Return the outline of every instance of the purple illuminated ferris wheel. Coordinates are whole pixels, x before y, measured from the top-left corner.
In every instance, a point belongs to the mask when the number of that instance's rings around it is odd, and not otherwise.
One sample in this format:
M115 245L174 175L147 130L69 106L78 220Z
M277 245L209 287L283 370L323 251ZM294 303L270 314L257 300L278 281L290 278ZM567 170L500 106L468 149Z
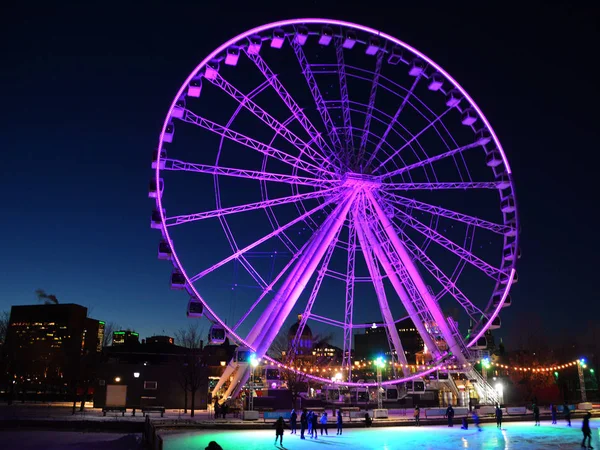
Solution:
M155 172L149 195L157 199L151 227L162 230L159 257L173 261L172 287L189 292L188 316L205 316L212 322L211 339L221 343L227 336L245 349L268 359L275 337L300 315L292 347L299 341L308 322L319 322L321 327L339 331L348 385L369 385L351 377L353 335L370 326L385 330L394 372L383 384L396 384L451 365L471 372L477 349L485 348L485 331L500 327L500 309L510 305L509 287L515 282L519 227L511 169L496 134L474 100L447 72L419 51L389 35L361 25L329 19L295 19L264 25L236 36L209 54L191 73L177 93L167 115L153 161ZM428 364L416 372L407 370L406 352L397 328L409 322L417 331L431 357ZM234 263L244 268L243 275L256 288L231 300L221 288ZM231 360L217 388L229 382L228 395L237 393L250 372L242 357ZM267 254L284 253L273 272L273 261L248 255Z

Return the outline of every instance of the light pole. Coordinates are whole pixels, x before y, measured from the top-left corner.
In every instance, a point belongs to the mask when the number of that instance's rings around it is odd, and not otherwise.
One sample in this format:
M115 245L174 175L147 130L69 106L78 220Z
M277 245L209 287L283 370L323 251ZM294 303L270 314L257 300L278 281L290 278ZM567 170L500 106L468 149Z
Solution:
M583 369L587 367L585 363L585 359L581 358L582 359L578 359L577 364L579 379L580 383L581 399L582 403L588 402L587 401L587 397L585 387L585 382Z
M379 410L383 409L382 388L382 369L385 365L385 362L382 357L378 357L375 362L377 370L377 401Z
M250 376L249 397L248 408L251 412L253 409L254 387L254 382L255 368L258 366L259 362L255 354L250 354L251 378Z

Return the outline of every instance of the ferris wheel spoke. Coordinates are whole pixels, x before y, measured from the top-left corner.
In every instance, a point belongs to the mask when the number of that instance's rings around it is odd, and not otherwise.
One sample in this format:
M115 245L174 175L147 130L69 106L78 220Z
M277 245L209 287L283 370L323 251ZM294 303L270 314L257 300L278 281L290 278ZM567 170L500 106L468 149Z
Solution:
M503 224L499 224L444 208L436 206L413 199L384 192L384 196L393 200L397 204L410 209L415 209L454 220L483 229L491 231L495 233L504 235L512 229L508 226ZM395 204L393 209L396 209Z
M409 251L427 270L439 283L443 288L443 292L449 292L454 298L462 307L474 322L486 317L486 315L468 299L456 285L427 255L422 249L399 228L394 229L401 237L402 241L406 246ZM440 297L436 296L436 300Z
M407 141L397 150L372 171L376 172L382 168L391 160L395 157L403 150L415 141L420 136L437 123L449 112L454 108L449 106L449 108L432 120L423 128L417 133L413 135L411 139Z
M298 344L300 341L308 320L311 315L311 311L321 286L339 237L342 227L340 227L327 249L322 261L321 266L314 284L310 295L303 313L301 316L299 324L294 337L291 342L290 355L293 360L298 350Z
M481 182L442 182L420 183L386 183L382 184L383 189L395 191L430 190L428 191L439 190L457 190L484 189L497 190L507 187L507 182L503 180L499 181Z
M202 164L187 162L168 158L164 159L165 165L164 170L171 171L184 171L242 178L273 182L279 182L294 185L304 185L318 187L326 187L337 181L333 180L319 179L314 178L274 173L265 172Z
M249 59L252 60L271 86L279 96L299 123L311 138L311 143L315 143L325 158L328 158L332 163L335 159L335 153L330 147L321 134L310 121L297 103L285 88L278 78L264 60L264 59L257 54L246 53Z
M256 103L217 73L214 78L210 82L228 94L240 104L286 140L299 150L300 156L304 154L306 155L319 165L326 167L332 165L329 161L316 152L305 142L292 132L282 123L278 121L266 111L256 104Z
M339 190L339 188L328 189L291 196L278 198L274 199L219 209L198 213L183 215L169 217L165 220L167 227L211 218L220 217L227 215L250 211L259 210L276 206L288 204L314 198L320 198Z
M433 164L433 163L444 159L461 153L467 150L478 147L482 145L479 141L473 143L453 149L438 155L430 157L421 161L409 165L392 171L388 173L380 175L380 179L387 179L427 165Z
M345 146L342 146L345 151L344 158L347 167L350 163L350 158L353 154L354 147L353 142L353 134L348 90L345 67L342 43L342 39L338 37L334 38L336 50L337 68L340 87L341 104L345 136ZM326 108L324 101L322 105Z
M302 160L285 152L275 148L218 124L203 117L197 115L186 109L182 119L185 122L196 125L202 128L215 133L223 137L243 145L291 166L296 167L312 174L323 173L334 177L334 173L311 163Z
M351 213L351 218L348 225L348 237L346 275L345 285L346 289L344 321L344 333L342 370L346 369L348 372L347 376L349 381L352 381L351 375L352 367L351 355L353 331L352 322L353 324L353 310L354 302L356 255L356 231L354 214Z
M291 38L290 42L300 65L304 76L309 88L318 111L325 126L328 135L333 145L334 149L333 157L340 162L340 167L344 168L344 162L340 160L339 156L343 155L343 146L341 142L334 123L331 118L311 68L300 44L295 39Z
M370 125L375 106L375 101L380 78L384 53L383 51L378 51L377 56L376 65L371 88L365 119L363 131L361 138L357 160L360 164L365 153L370 129Z
M410 215L397 208L399 215L398 219L403 223L409 226L423 235L427 238L430 239L447 250L453 253L460 258L465 260L483 272L491 278L497 281L507 276L506 273L484 261L467 250L442 235L435 230L425 225Z
M365 165L367 167L372 163L384 142L386 142L388 136L394 126L397 122L400 115L407 103L410 97L413 93L418 83L422 76L417 76L410 89L406 93L403 99L401 104L396 111L392 119L389 123L385 131L382 136L369 158ZM375 173L380 167L384 165L396 155L399 151L388 157L380 166L373 170ZM416 138L413 136L410 141L406 142L411 142Z
M397 328L392 315L384 288L381 272L376 262L375 255L372 246L368 241L363 227L365 223L358 225L358 239L363 252L368 270L373 283L384 323L386 328L386 335L388 339L390 351L392 358L401 364L407 365L407 361ZM394 359L392 350L396 351L396 356Z
M274 237L275 237L297 223L305 219L309 216L322 210L327 206L339 200L343 193L333 196L326 200L320 205L310 210L291 221L281 226L275 230L249 245L239 250L228 257L190 278L192 284L210 273L250 250Z

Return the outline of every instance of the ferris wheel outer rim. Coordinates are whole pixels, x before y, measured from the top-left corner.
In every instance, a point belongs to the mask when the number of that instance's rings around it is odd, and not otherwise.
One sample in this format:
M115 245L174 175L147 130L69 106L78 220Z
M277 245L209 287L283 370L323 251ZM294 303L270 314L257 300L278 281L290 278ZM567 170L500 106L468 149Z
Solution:
M265 24L246 31L230 39L218 47L200 62L181 85L170 106L160 133L157 153L159 158L163 147L164 135L176 103L192 80L206 64L229 47L239 41L255 34L279 27L304 24L314 24L335 25L355 29L382 37L408 50L424 60L442 74L464 97L475 110L490 133L491 137L500 153L508 176L515 205L515 211L517 234L515 241L516 248L518 248L519 235L518 231L519 221L517 203L512 172L503 148L493 128L482 111L465 89L444 69L427 56L415 48L393 36L370 27L342 20L319 18L303 18L301 19L289 19ZM171 247L175 267L179 270L186 280L186 285L203 305L213 320L223 327L238 342L253 350L255 349L222 321L218 315L214 313L206 301L202 298L189 278L177 255L166 225L166 217L163 211L162 199L159 194L156 199L157 208L161 218L161 232ZM486 323L472 340L464 345L469 349L488 330L494 320L499 314L510 291L516 272L513 265L500 302ZM383 385L391 385L414 379L438 369L442 364L438 364L434 368L406 377L383 382ZM359 383L345 382L344 385L353 386L372 386L377 385L372 383ZM303 373L308 377L317 381L331 382L327 379ZM160 164L156 164L155 173L157 184L160 177ZM264 356L271 361L277 364L277 361Z

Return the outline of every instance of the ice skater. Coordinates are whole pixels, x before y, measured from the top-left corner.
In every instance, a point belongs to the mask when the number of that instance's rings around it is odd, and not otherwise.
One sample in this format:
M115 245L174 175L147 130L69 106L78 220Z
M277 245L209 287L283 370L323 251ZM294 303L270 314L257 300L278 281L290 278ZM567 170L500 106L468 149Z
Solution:
M502 420L503 412L499 405L497 405L495 410L495 414L497 426L497 428L501 428L502 424Z
M481 433L482 429L480 426L480 418L476 411L474 411L472 415L474 424L475 424L479 432L480 431Z
M581 445L581 447L586 448L586 447L585 443L587 438L588 443L587 448L589 449L593 449L592 445L591 444L591 431L589 423L589 419L591 418L591 414L589 411L585 416L582 423L582 427L583 439Z
M343 423L342 414L341 410L338 410L337 413L337 435L342 435Z
M449 404L446 411L445 416L448 420L448 427L453 427L453 423L454 411L451 404Z
M281 415L274 424L274 426L276 429L275 446L277 443L278 437L280 442L280 446L282 446L282 440L284 432L285 423L283 418Z
M415 424L416 426L420 426L420 407L416 404L414 410L414 414Z
M551 410L552 424L557 424L557 408L555 404L551 404L550 408Z
M318 425L318 414L314 412L311 411L311 424L312 422L311 431L311 438L318 439L318 429L317 431Z
M535 423L534 427L535 426L540 426L540 414L539 407L534 402L533 407L533 412Z
M300 420L301 424L301 434L300 438L303 439L305 439L304 433L307 428L308 421L307 418L307 413L305 409L304 409L301 414Z
M368 413L369 412L366 412L364 417L365 419L365 427L367 428L371 427L372 421L372 419Z
M567 403L565 403L563 409L564 407L563 413L564 411L564 417L568 424L568 427L571 427L571 412Z
M314 414L312 410L307 412L307 431L308 433L311 437L312 439L312 428L313 420L312 422L313 414Z
M297 414L295 411L295 409L292 409L290 416L290 425L291 433L289 434L296 434L297 424Z
M328 414L324 411L321 416L320 421L320 426L321 424L320 431L321 435L323 435L323 431L325 431L325 435L328 435L327 422Z
M466 416L462 418L462 424L461 429L468 430L468 421Z

